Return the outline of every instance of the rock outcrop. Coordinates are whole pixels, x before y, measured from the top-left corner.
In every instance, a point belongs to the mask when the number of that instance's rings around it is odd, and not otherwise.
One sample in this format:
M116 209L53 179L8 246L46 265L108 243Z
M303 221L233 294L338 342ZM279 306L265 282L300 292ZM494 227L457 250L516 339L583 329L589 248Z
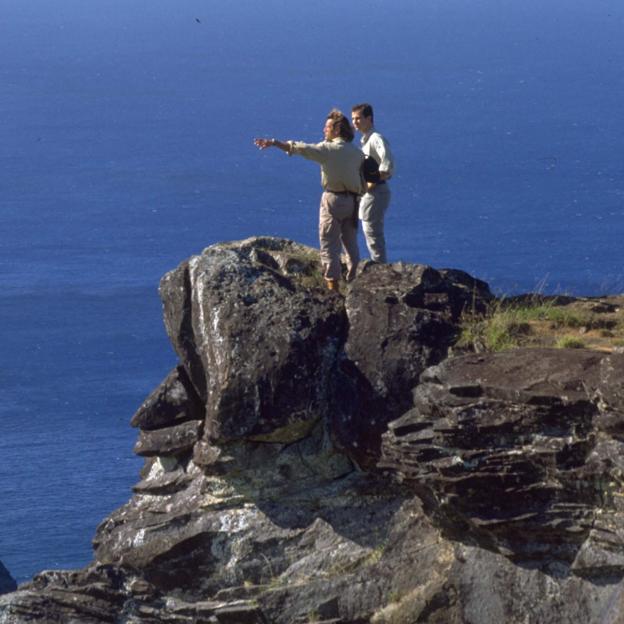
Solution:
M342 447L364 467L373 467L378 460L381 435L389 422L403 413L411 405L411 392L424 369L445 359L449 349L457 339L459 318L464 310L482 311L492 297L486 284L460 271L437 271L424 265L378 265L370 263L365 265L346 296L344 305L348 321L348 334L341 357L337 381L339 393L332 405L332 426Z
M138 410L131 423L140 429L135 451L146 459L131 500L104 520L96 531L94 561L85 570L43 573L0 600L0 622L291 624L313 622L353 624L375 623L540 624L623 622L624 522L621 499L624 433L624 356L585 351L529 350L451 357L462 311L482 309L492 298L487 285L461 272L420 266L364 264L344 296L324 291L316 252L286 240L261 238L210 247L165 276L161 283L166 328L181 361Z
M4 565L0 561L0 594L2 594L14 591L17 587L16 583Z
M624 507L621 500L624 471L624 356L582 350L524 349L501 353L454 358L427 370L415 390L413 408L390 424L388 433L384 435L384 451L380 466L393 469L402 481L413 485L416 492L426 487L436 518L459 539L476 543L506 555L519 564L582 577L607 578L624 570Z

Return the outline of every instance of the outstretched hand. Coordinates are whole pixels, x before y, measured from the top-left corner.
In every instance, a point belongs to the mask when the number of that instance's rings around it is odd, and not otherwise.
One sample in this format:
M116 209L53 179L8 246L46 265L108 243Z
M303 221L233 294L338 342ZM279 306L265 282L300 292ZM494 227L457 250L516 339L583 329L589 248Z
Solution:
M263 150L275 145L275 139L257 138L255 140L254 138L254 143L259 149Z

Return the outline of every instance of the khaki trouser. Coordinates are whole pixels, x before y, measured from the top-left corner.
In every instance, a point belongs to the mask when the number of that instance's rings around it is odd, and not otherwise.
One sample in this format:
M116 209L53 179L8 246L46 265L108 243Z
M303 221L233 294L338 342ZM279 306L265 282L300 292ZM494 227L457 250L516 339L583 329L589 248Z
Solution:
M355 273L359 260L359 251L357 241L357 200L353 195L345 194L337 194L327 191L322 194L320 208L319 230L320 246L320 253L325 279L341 279L341 247L345 250L347 262L347 282L355 278Z
M370 256L373 261L384 263L387 262L386 247L384 231L384 217L390 202L390 190L387 184L381 184L376 186L370 191L363 195L360 201L359 212L359 217L362 221L363 231Z

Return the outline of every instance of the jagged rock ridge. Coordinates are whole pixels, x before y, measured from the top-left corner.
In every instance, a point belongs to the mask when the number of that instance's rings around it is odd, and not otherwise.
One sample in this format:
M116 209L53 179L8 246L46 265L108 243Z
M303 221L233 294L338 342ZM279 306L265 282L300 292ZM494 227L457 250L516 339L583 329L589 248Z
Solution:
M301 622L382 623L617 622L623 568L621 514L622 356L560 351L518 351L500 355L449 357L463 309L482 309L491 298L487 285L459 271L437 271L427 266L364 264L345 297L323 291L316 252L286 240L259 238L211 247L165 276L161 284L166 328L181 361L131 419L140 432L135 451L147 459L132 499L103 522L94 537L95 559L86 570L44 573L0 601L0 622L153 622L290 623Z
M414 407L389 425L380 466L394 469L402 480L419 488L424 485L435 500L436 515L455 531L462 527L459 539L478 541L520 563L595 579L620 574L624 564L622 506L619 489L623 470L624 357L582 350L524 349L485 356L475 355L451 359L426 371L414 392Z

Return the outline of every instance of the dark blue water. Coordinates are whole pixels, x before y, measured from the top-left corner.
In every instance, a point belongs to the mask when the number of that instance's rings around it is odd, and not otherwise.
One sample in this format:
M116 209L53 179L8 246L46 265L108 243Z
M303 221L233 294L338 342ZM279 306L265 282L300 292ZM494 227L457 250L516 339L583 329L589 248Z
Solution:
M622 163L624 72L624 6L615 0L556 0L552 2L497 0L389 0L297 1L123 0L0 0L0 419L0 558L21 582L42 568L83 566L91 557L90 540L99 521L128 498L141 464L130 452L137 433L127 425L134 410L176 362L162 325L157 285L162 274L211 243L258 234L278 235L316 246L318 167L273 150L259 154L252 145L254 135L319 141L326 111L366 100L375 104L377 125L389 137L398 162L387 229L390 258L464 269L486 280L502 294L532 290L593 294L624 291L620 240L624 222L624 167Z

